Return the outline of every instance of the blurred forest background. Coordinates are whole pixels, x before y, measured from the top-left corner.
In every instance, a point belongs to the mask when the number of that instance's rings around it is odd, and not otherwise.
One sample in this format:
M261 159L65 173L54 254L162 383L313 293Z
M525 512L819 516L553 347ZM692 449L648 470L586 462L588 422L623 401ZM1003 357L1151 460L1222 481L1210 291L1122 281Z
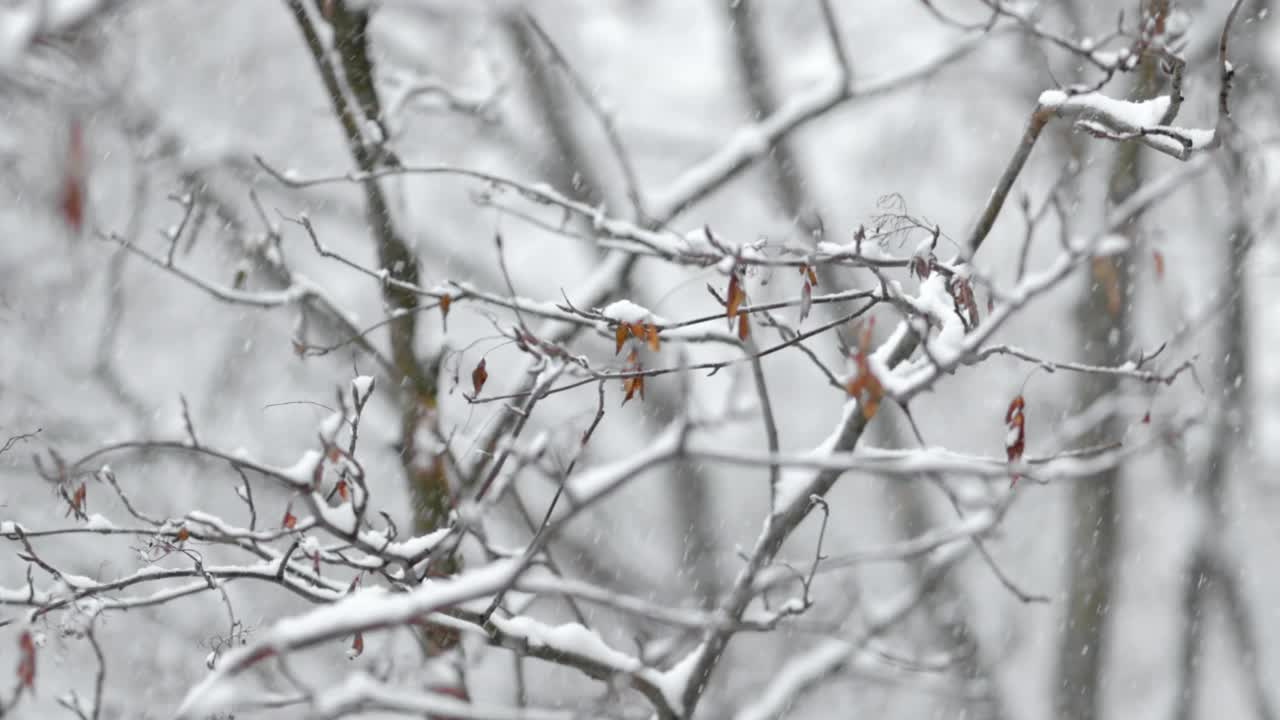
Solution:
M1077 480L1022 483L985 547L927 586L926 598L899 626L789 702L786 717L1111 718L1277 717L1280 712L1280 591L1273 554L1280 545L1280 373L1269 359L1280 338L1274 303L1280 39L1263 0L1244 2L1232 33L1233 115L1244 141L1181 162L1136 143L1094 139L1063 121L1048 126L975 263L985 275L1009 282L1057 257L1061 237L1094 235L1105 213L1145 181L1194 171L1123 232L1141 241L1124 256L1087 265L1006 323L997 339L1055 361L1113 365L1154 354L1162 372L1193 364L1168 385L1088 373L1032 371L1034 364L1001 354L947 376L910 406L924 444L1003 458L1010 399L1025 396L1027 455L1130 437L1144 413L1169 431L1156 448ZM288 467L311 444L335 392L358 374L378 377L359 440L370 491L399 527L423 529L423 489L406 483L404 418L377 363L355 343L313 353L387 317L380 283L316 252L302 216L327 248L368 267L383 267L358 182L289 188L270 169L298 179L342 175L357 168L290 3L270 0L56 2L0 2L0 439L31 433L0 455L0 519L36 529L75 525L56 489L38 475L31 456L52 447L69 459L115 441L188 436ZM953 256L992 192L1042 91L1100 79L1102 72L1016 18L1030 18L1053 37L1098 38L1156 12L1185 27L1182 125L1211 127L1218 98L1218 42L1230 1L1188 0L1171 9L1157 0L862 0L824 3L757 0L381 0L298 2L323 28L323 12L368 12L367 41L382 112L377 134L403 166L446 165L516 179L625 217L638 187L651 211L678 194L687 169L751 135L738 133L840 72L829 22L846 56L853 93L772 143L750 149L743 171L673 211L667 224L682 233L706 227L735 243L849 243L859 227L901 226L881 247L907 257L939 226L939 255ZM567 527L552 545L564 573L675 607L713 608L732 584L769 508L764 469L683 460L633 483ZM458 282L486 292L560 302L604 257L593 223L459 176L401 175L381 180L392 225L419 262L422 288ZM102 617L95 633L107 661L100 717L168 718L229 638L221 596L207 593ZM698 710L701 718L741 712L796 658L926 571L923 555L898 562L857 562L816 576L811 610L771 632L735 636ZM494 333L514 315L500 307L456 301L449 313L418 312L414 351L435 388L439 426L469 453L502 406L469 403L473 369L483 356L491 394L518 389L521 351ZM832 557L887 545L955 519L950 502L930 479L853 471L832 488L822 550ZM111 463L123 486L156 517L180 517L196 509L230 518L244 515L224 465L145 451ZM781 353L763 362L784 451L812 447L828 435L846 400L802 353ZM65 693L91 694L98 663L83 635L53 616L40 622L37 690L11 710L14 717L56 717ZM649 378L644 399L622 405L621 382L611 382L584 463L637 453L680 410L677 378ZM597 306L626 297L664 317L715 312L705 286L724 287L724 274L641 258ZM40 540L41 554L73 574L102 580L148 564L142 538L74 533ZM347 314L335 316L298 304L259 308L221 300L110 240L112 233L210 284L267 292L303 275ZM417 650L411 638L386 635L353 660L323 645L295 657L292 671L321 687L361 664L381 664L412 680ZM549 662L528 664L528 702L545 707L588 707L607 687ZM590 386L544 400L530 422L556 446L574 444L597 410ZM310 606L277 586L229 582L245 636ZM663 628L600 611L590 618L615 647L670 658L688 650L687 637L662 648ZM513 698L517 681L501 649L469 649L466 682L473 700ZM865 435L877 447L919 447L906 415L886 401ZM1107 84L1111 97L1163 95L1165 76L1154 61ZM19 664L20 602L0 615L0 688ZM752 301L795 296L796 270L783 267L747 277ZM752 380L748 368L693 379L695 398L713 405ZM731 423L709 436L727 452L766 447L759 421ZM820 533L816 516L799 527L778 557L805 568ZM0 561L0 587L22 593L29 566L12 536ZM829 266L815 292L878 284L866 270ZM495 544L518 545L529 537L509 506L488 529ZM124 509L107 487L89 484L86 511L117 520ZM292 496L264 483L256 503L274 524ZM576 351L612 358L613 338L589 336ZM524 498L539 516L555 488L534 482ZM842 351L830 333L810 347L835 366ZM897 311L877 308L876 341L893 330ZM621 166L599 110L611 119L631 167ZM573 620L563 602L537 606L544 620ZM693 360L724 356L725 348L689 344ZM1102 397L1123 410L1089 414ZM236 717L290 716L287 708ZM390 347L384 328L368 341Z

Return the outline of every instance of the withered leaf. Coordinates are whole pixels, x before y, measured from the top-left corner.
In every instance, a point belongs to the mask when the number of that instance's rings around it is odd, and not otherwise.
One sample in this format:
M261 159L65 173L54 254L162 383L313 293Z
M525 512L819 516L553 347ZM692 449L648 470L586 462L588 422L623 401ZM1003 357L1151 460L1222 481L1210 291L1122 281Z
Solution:
M446 293L441 295L438 301L442 319L442 327L445 332L447 332L447 320L452 300L450 294Z
M846 385L847 393L858 401L864 420L870 421L877 411L884 393L882 385L871 369L868 358L874 319L873 317L860 334L858 347L853 357L855 365L855 375Z
M72 230L78 233L83 228L86 189L85 185L87 172L82 125L77 118L69 125L67 162L59 202L59 209L63 219Z
M1005 442L1008 463L1016 462L1022 458L1025 448L1025 418L1024 414L1025 402L1023 397L1020 393L1011 402L1006 413L1006 433ZM1011 480L1011 486L1017 482L1019 476L1015 473Z
M1155 274L1158 280L1162 280L1164 276L1165 266L1163 255L1159 250L1153 250L1153 258Z
M647 345L651 351L657 352L660 348L660 341L659 332L656 324L650 323L644 327L645 338Z
M956 276L950 284L950 290L957 310L967 330L972 330L979 323L979 315L975 295L971 285L967 279Z
M471 376L473 385L473 396L478 397L482 390L488 378L488 373L486 367L486 362L483 357L472 372Z
M921 255L914 255L909 262L909 274L921 280L927 279L931 273L932 265L931 259Z
M17 672L20 685L28 689L34 689L34 680L36 668L35 645L32 637L29 631L24 631L19 638L20 657Z
M859 337L858 350L864 354L869 351L871 345L872 333L876 319L872 316L864 327Z
M807 318L811 311L812 305L812 285L807 280L802 287L802 291L799 318L799 321L802 322Z
M281 523L282 527L291 530L295 528L298 519L291 513L291 508L287 508Z
M349 657L353 659L360 656L364 650L364 643L362 631L357 631L354 636L349 655Z
M726 302L726 316L731 322L737 317L740 307L745 300L745 294L741 286L736 269L731 274L731 278L728 288Z
M644 375L634 375L623 378L624 399L622 404L624 405L636 395L638 394L641 400L644 400ZM642 369L637 351L632 349L627 358L627 364L624 369L628 372L640 372Z
M615 330L615 339L616 343L615 354L619 353L623 347L628 337L629 329L626 323L621 323L620 321Z
M880 401L883 396L883 387L866 362L864 354L860 352L857 357L857 369L854 378L846 384L846 389L849 395L858 401L864 420L871 420L877 411Z
M624 386L625 396L622 404L624 405L638 393L640 400L644 401L644 376L639 375L624 378Z
M87 490L86 484L82 482L76 489L69 501L69 507L67 513L68 516L74 514L78 519L85 515L86 508Z

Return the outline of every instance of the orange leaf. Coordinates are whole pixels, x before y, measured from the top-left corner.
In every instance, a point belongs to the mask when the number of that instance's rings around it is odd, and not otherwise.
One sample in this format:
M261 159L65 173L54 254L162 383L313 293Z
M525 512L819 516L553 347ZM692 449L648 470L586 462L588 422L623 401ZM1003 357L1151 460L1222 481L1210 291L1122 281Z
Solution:
M730 321L737 317L739 308L745 300L745 294L742 289L736 271L731 273L731 277L727 293L726 304L726 316Z
M348 488L345 480L339 480L335 488L338 495L344 501L348 499Z
M622 404L624 405L638 393L642 402L644 398L644 375L634 375L623 378L623 389L625 393L624 399ZM637 350L632 349L627 356L627 363L624 369L627 372L640 372L642 368Z
M36 661L34 641L29 631L24 631L19 638L20 658L17 671L20 686L34 690L35 665Z
M364 643L362 631L357 631L354 636L350 650L349 657L353 659L360 656L364 650Z
M484 386L488 378L488 374L486 368L486 361L482 358L474 369L472 373L473 391L473 395L478 397Z
M616 345L615 354L619 353L623 347L628 337L628 326L624 323L619 323L615 331L615 335Z
M811 266L805 264L804 269L809 283L813 286L819 285L817 274Z
M865 354L870 348L875 319L873 316L865 326L859 338L859 343L858 348L859 352Z
M1009 403L1009 410L1005 411L1005 450L1009 456L1009 462L1020 460L1027 445L1027 419L1023 413L1023 409L1027 405L1020 395Z
M297 519L292 513L290 509L287 508L281 524L285 529L294 529L296 525Z
M1012 423L1017 418L1022 416L1025 405L1025 401L1022 395L1017 395L1011 402L1006 413L1006 423Z
M179 531L175 535L175 539L177 543L182 543L189 539L190 535L188 530L184 527L179 529Z
M846 385L847 393L858 401L864 420L870 421L877 411L880 401L884 395L883 387L871 369L868 361L866 348L870 343L870 323L860 340L860 347L854 356L856 374Z
M880 393L869 393L866 398L861 402L862 412L865 421L869 421L873 418L877 411L880 400Z
M441 295L438 301L441 313L443 329L447 332L447 318L450 308L452 299L448 293L446 293Z
M645 326L645 338L648 346L651 351L657 352L660 347L659 331L655 324L651 323Z
M745 342L748 338L750 333L748 322L748 315L744 313L738 315L738 326L737 333L740 340Z
M86 484L82 482L75 491L70 502L69 515L73 512L78 516L84 515L87 493Z
M625 396L622 404L624 405L638 393L642 402L644 398L644 376L638 375L624 378L624 386Z
M1024 414L1025 402L1023 396L1020 394L1011 401L1006 413L1006 432L1005 443L1008 462L1016 462L1022 458L1025 448L1025 418ZM1011 486L1017 482L1019 475L1013 474L1011 481Z

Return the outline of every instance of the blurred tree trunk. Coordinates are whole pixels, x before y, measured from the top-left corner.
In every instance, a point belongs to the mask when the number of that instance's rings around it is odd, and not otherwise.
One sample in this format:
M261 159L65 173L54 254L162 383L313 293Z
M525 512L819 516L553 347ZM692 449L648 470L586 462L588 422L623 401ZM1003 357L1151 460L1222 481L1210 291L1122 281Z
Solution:
M1101 716L1101 694L1107 638L1107 620L1114 599L1122 519L1119 486L1123 476L1122 465L1072 484L1072 510L1067 547L1068 567L1067 606L1057 674L1056 712L1063 720L1087 720ZM1136 251L1132 249L1121 255L1092 260L1092 282L1077 310L1085 363L1100 365L1121 364L1132 340L1133 294L1132 282ZM1124 202L1142 183L1140 144L1126 141L1117 147L1106 200L1111 208ZM1087 374L1081 382L1080 397L1085 408L1119 390L1116 377ZM1158 93L1160 80L1155 59L1145 58L1138 70L1133 99L1149 99ZM1086 445L1105 442L1123 435L1123 421L1113 418L1100 424L1091 437L1082 439ZM1141 0L1139 18L1168 13L1168 0ZM1140 218L1135 217L1122 232L1132 242L1137 241Z
M1221 150L1227 164L1226 178L1233 220L1225 241L1226 251L1219 291L1227 300L1219 338L1223 356L1220 406L1214 416L1211 445L1202 476L1190 480L1200 522L1188 559L1182 594L1182 629L1180 662L1173 717L1177 720L1194 719L1203 684L1200 674L1207 649L1206 626L1210 604L1216 599L1225 614L1231 638L1244 669L1244 679L1259 718L1271 720L1277 713L1267 694L1267 687L1257 671L1260 660L1250 611L1239 583L1240 574L1226 536L1226 500L1228 473L1235 449L1247 446L1252 424L1249 417L1248 318L1247 256L1255 241L1245 201L1249 186L1245 167L1247 159L1237 137L1232 137ZM1235 39L1231 46L1235 64L1256 67L1265 61L1255 33ZM1270 3L1258 0L1251 9L1261 17ZM1238 106L1247 98L1237 89L1232 104Z

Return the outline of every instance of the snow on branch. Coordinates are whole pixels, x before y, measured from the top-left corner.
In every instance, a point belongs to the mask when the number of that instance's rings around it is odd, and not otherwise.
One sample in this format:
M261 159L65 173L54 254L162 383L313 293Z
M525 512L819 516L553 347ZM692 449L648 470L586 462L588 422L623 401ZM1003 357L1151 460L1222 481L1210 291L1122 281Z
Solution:
M231 699L226 682L263 660L320 643L340 639L361 632L407 624L429 613L492 594L514 579L518 564L510 560L495 562L452 578L425 582L410 593L391 594L380 588L361 589L335 603L324 606L304 615L280 621L256 636L252 642L225 654L211 673L188 693L178 711L180 718L199 718L223 708Z
M607 687L600 705L642 703L661 720L694 717L735 635L777 632L826 601L814 578L873 562L917 560L921 576L881 602L863 601L853 624L789 659L737 714L744 720L780 717L812 686L839 673L876 667L874 642L899 626L957 564L975 549L1014 596L1027 600L985 550L1027 483L1069 482L1113 468L1186 432L1195 419L1136 417L1131 402L1107 411L1128 423L1122 435L1079 447L1081 420L1059 423L1057 438L1035 437L1036 398L1017 392L1004 411L961 413L1004 443L1003 455L962 452L920 432L912 403L963 369L1002 356L1040 371L1108 376L1157 393L1195 366L1157 352L1113 366L1044 357L1034 342L1014 344L1001 333L1096 259L1133 249L1116 231L1199 176L1231 127L1228 35L1241 1L1231 7L1220 41L1220 112L1212 130L1178 127L1183 69L1174 31L1140 31L1124 49L1084 40L1057 35L1023 4L984 1L992 16L955 47L880 82L857 81L833 3L820 2L834 72L737 131L655 194L644 193L610 115L540 25L526 17L602 124L626 178L633 215L620 218L548 183L472 168L401 161L386 133L366 27L378 4L288 2L329 97L356 170L309 179L257 157L257 166L290 192L343 183L360 189L376 260L341 251L325 221L282 214L308 254L378 300L382 315L367 322L283 259L283 236L255 196L274 284L261 290L241 275L226 285L175 261L178 238L199 213L193 194L178 195L183 220L153 249L138 232L97 234L131 257L224 304L297 315L292 343L299 358L351 350L362 367L323 396L324 417L273 461L221 446L215 432L197 426L183 396L180 432L104 445L75 458L46 448L29 475L49 488L65 520L41 526L0 520L0 533L26 565L26 580L0 589L0 601L22 625L89 619L113 612L204 600L226 614L206 677L187 693L178 715L191 719L232 709L301 706L318 718L370 711L465 718L556 719L582 715L464 692L403 686L362 666L324 689L298 681L289 660L303 650L356 659L378 634L411 633L438 664L467 667L472 646L514 657L521 685L526 661L554 664ZM819 242L783 240L686 220L692 209L821 117L928 79L1005 30L1019 30L1084 58L1107 76L1100 85L1044 91L970 231L963 238L896 205L855 227L826 228ZM693 465L738 478L731 492L769 499L731 580L706 603L668 597L623 572L646 561L575 543L634 485L666 487ZM1137 142L1188 162L1147 182L1078 239L1067 232L1048 261L1022 250L1016 275L980 265L980 254L1046 128L1056 118L1113 142ZM516 227L586 239L600 254L593 267L554 290L540 289L503 255L503 234L493 233L500 283L435 276L389 210L388 187L407 178L467 184L483 219L494 209ZM929 480L948 496L958 516L894 543L831 552L822 545L837 512L826 497L851 472L904 481ZM140 478L159 456L238 498L230 513L186 507L167 517ZM825 439L798 444L779 412L789 403L810 403L774 378L782 355L791 356L840 409L821 421ZM0 63L60 26L81 21L112 3L48 2L43 16L0 10ZM47 546L88 536L127 540L138 554L138 567L71 572ZM228 589L232 585L271 585L310 605L248 630ZM1139 103L1105 93L1107 81L1154 58L1170 66L1168 94ZM918 446L897 450L868 446L863 434L888 404L909 421ZM680 304L642 295L651 272L706 284L707 293ZM260 698L241 692L245 676L278 672L293 689ZM592 438L600 425L637 422L636 407L663 420L612 428L626 443L600 449ZM1028 239L1059 201L1055 190L1038 213L1024 200ZM599 567L585 580L560 557L567 546ZM386 459L392 457L413 501L387 491ZM765 441L734 447L727 432L749 421ZM821 523L815 547L795 548L808 519ZM35 688L33 668L10 699L0 698L2 710ZM24 634L22 668L32 668L37 644ZM488 321L490 335L452 343L478 323ZM439 320L439 335L418 333L422 316ZM384 446L360 443L370 422ZM569 616L545 618L544 598ZM617 642L616 617L636 643ZM381 409L365 412L376 387ZM956 24L927 1L932 16Z

